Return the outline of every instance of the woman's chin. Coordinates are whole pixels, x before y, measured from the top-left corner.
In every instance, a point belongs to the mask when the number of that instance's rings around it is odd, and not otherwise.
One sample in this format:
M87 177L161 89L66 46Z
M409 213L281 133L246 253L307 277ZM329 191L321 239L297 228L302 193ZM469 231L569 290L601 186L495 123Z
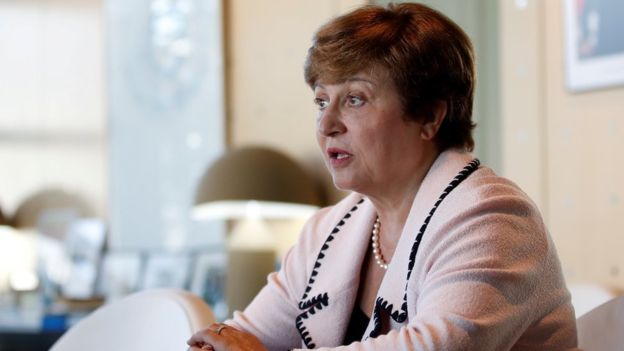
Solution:
M354 189L354 185L351 179L345 179L332 174L333 183L335 187L339 190L344 191L357 191Z

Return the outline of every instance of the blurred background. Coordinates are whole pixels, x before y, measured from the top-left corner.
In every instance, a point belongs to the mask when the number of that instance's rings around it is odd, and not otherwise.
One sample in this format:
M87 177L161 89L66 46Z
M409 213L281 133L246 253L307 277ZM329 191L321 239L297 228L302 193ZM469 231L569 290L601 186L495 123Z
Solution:
M0 350L41 350L94 307L138 290L157 287L176 287L194 291L209 302L221 320L246 303L250 296L237 296L235 291L255 292L297 236L303 222L315 208L336 203L344 194L334 189L322 163L314 137L315 110L312 93L303 81L303 61L314 31L327 20L360 5L387 1L339 0L18 0L0 0ZM578 314L624 290L624 184L621 180L624 170L624 76L623 5L616 0L431 0L421 1L445 13L463 27L474 42L477 55L478 85L474 118L478 124L476 154L482 162L519 184L539 206L557 247ZM294 182L290 198L277 190L282 187L255 181L267 169L274 171L268 178L284 175L280 184ZM244 151L252 150L251 159L267 159L248 169ZM238 191L251 182L264 194ZM207 184L222 191L218 196L205 193ZM220 159L233 163L215 174Z

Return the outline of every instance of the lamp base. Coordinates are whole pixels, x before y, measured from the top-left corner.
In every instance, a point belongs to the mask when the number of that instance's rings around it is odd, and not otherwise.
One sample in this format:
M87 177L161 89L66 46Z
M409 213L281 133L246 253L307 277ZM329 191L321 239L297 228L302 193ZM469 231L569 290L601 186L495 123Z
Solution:
M230 315L237 310L242 311L253 299L267 282L267 275L275 270L276 255L275 250L260 249L252 250L241 250L232 248L229 250L226 283L226 298Z

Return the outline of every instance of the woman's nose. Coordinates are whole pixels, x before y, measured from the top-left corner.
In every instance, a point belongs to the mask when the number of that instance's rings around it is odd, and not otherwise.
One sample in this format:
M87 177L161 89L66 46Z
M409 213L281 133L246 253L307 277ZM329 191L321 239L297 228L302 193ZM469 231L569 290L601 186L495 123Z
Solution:
M324 136L334 136L343 133L346 129L346 128L342 120L341 110L336 106L331 104L322 111L318 121L318 125L317 127L320 134Z

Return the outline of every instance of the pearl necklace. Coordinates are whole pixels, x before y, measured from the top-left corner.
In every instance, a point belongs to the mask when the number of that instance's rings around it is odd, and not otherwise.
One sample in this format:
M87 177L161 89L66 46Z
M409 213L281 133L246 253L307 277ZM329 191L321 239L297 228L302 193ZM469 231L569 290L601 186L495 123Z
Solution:
M374 257L376 262L378 266L385 270L388 268L388 263L384 260L383 255L381 252L381 248L379 243L380 223L379 217L377 217L375 222L373 226L372 234L372 238L371 238Z

